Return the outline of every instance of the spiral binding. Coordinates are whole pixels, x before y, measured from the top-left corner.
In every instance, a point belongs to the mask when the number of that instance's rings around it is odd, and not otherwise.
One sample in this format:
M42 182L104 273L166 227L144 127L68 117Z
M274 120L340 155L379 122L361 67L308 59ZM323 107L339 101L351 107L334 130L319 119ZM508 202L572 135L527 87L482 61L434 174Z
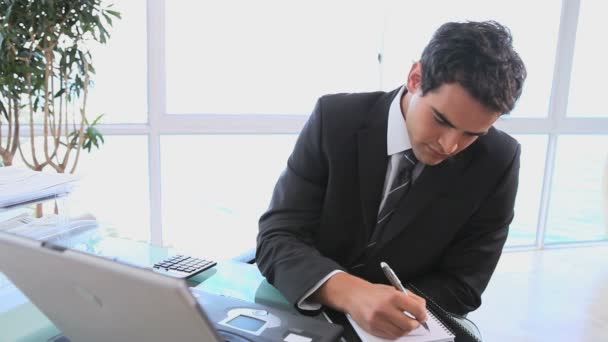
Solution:
M465 333L469 337L473 340L477 342L482 342L482 340L472 333L469 328L465 326L460 322L453 317L455 317L466 320L472 324L479 332L479 328L475 324L475 323L469 320L464 317L451 313L447 311L440 306L430 297L411 283L407 283L406 287L413 289L419 294L423 296L428 302L430 302L434 309L436 309L445 317L452 323L459 327L461 331ZM443 327L446 328L446 325L437 317L436 317Z
M431 317L443 330L450 335L451 335L455 334L436 316L431 312L430 315Z

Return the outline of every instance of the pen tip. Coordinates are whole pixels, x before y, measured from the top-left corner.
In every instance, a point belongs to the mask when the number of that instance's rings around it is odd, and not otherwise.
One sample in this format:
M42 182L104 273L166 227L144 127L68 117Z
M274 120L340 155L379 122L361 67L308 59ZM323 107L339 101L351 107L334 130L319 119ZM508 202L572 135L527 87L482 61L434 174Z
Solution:
M386 263L382 261L380 264L381 267L385 267L388 265Z
M429 333L430 331L430 330L427 323L426 322L422 322L421 324Z

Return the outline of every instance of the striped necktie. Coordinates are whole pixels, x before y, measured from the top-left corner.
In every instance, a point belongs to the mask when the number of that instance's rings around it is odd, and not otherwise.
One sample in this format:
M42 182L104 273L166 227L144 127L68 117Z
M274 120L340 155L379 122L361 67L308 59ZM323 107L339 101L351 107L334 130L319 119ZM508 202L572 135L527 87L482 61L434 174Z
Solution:
M376 230L382 228L390 219L399 202L405 195L408 192L411 185L413 171L418 161L415 156L412 149L407 149L398 160L396 168L396 176L391 185L390 189L385 196L383 203L384 204L377 217Z

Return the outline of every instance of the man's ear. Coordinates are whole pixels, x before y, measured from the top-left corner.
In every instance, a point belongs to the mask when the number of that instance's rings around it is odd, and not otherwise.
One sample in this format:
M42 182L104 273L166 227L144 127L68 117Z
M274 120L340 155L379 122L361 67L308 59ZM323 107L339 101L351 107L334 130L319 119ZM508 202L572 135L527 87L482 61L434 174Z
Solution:
M422 70L421 63L417 62L412 65L412 66L409 72L407 80L406 85L408 92L413 93L417 92L420 89L421 85L421 76Z

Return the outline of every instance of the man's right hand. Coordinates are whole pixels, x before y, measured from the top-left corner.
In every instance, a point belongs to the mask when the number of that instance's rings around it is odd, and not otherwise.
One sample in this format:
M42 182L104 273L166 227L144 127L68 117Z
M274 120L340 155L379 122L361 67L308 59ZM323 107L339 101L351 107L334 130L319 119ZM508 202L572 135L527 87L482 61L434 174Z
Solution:
M365 330L377 336L389 339L394 339L407 334L419 326L419 321L426 321L427 317L425 300L411 292L407 294L397 290L393 287L381 284L374 284L362 279L346 273L337 273L328 280L312 295L312 299L320 303L349 314ZM417 320L412 319L405 315L404 311L411 313Z

